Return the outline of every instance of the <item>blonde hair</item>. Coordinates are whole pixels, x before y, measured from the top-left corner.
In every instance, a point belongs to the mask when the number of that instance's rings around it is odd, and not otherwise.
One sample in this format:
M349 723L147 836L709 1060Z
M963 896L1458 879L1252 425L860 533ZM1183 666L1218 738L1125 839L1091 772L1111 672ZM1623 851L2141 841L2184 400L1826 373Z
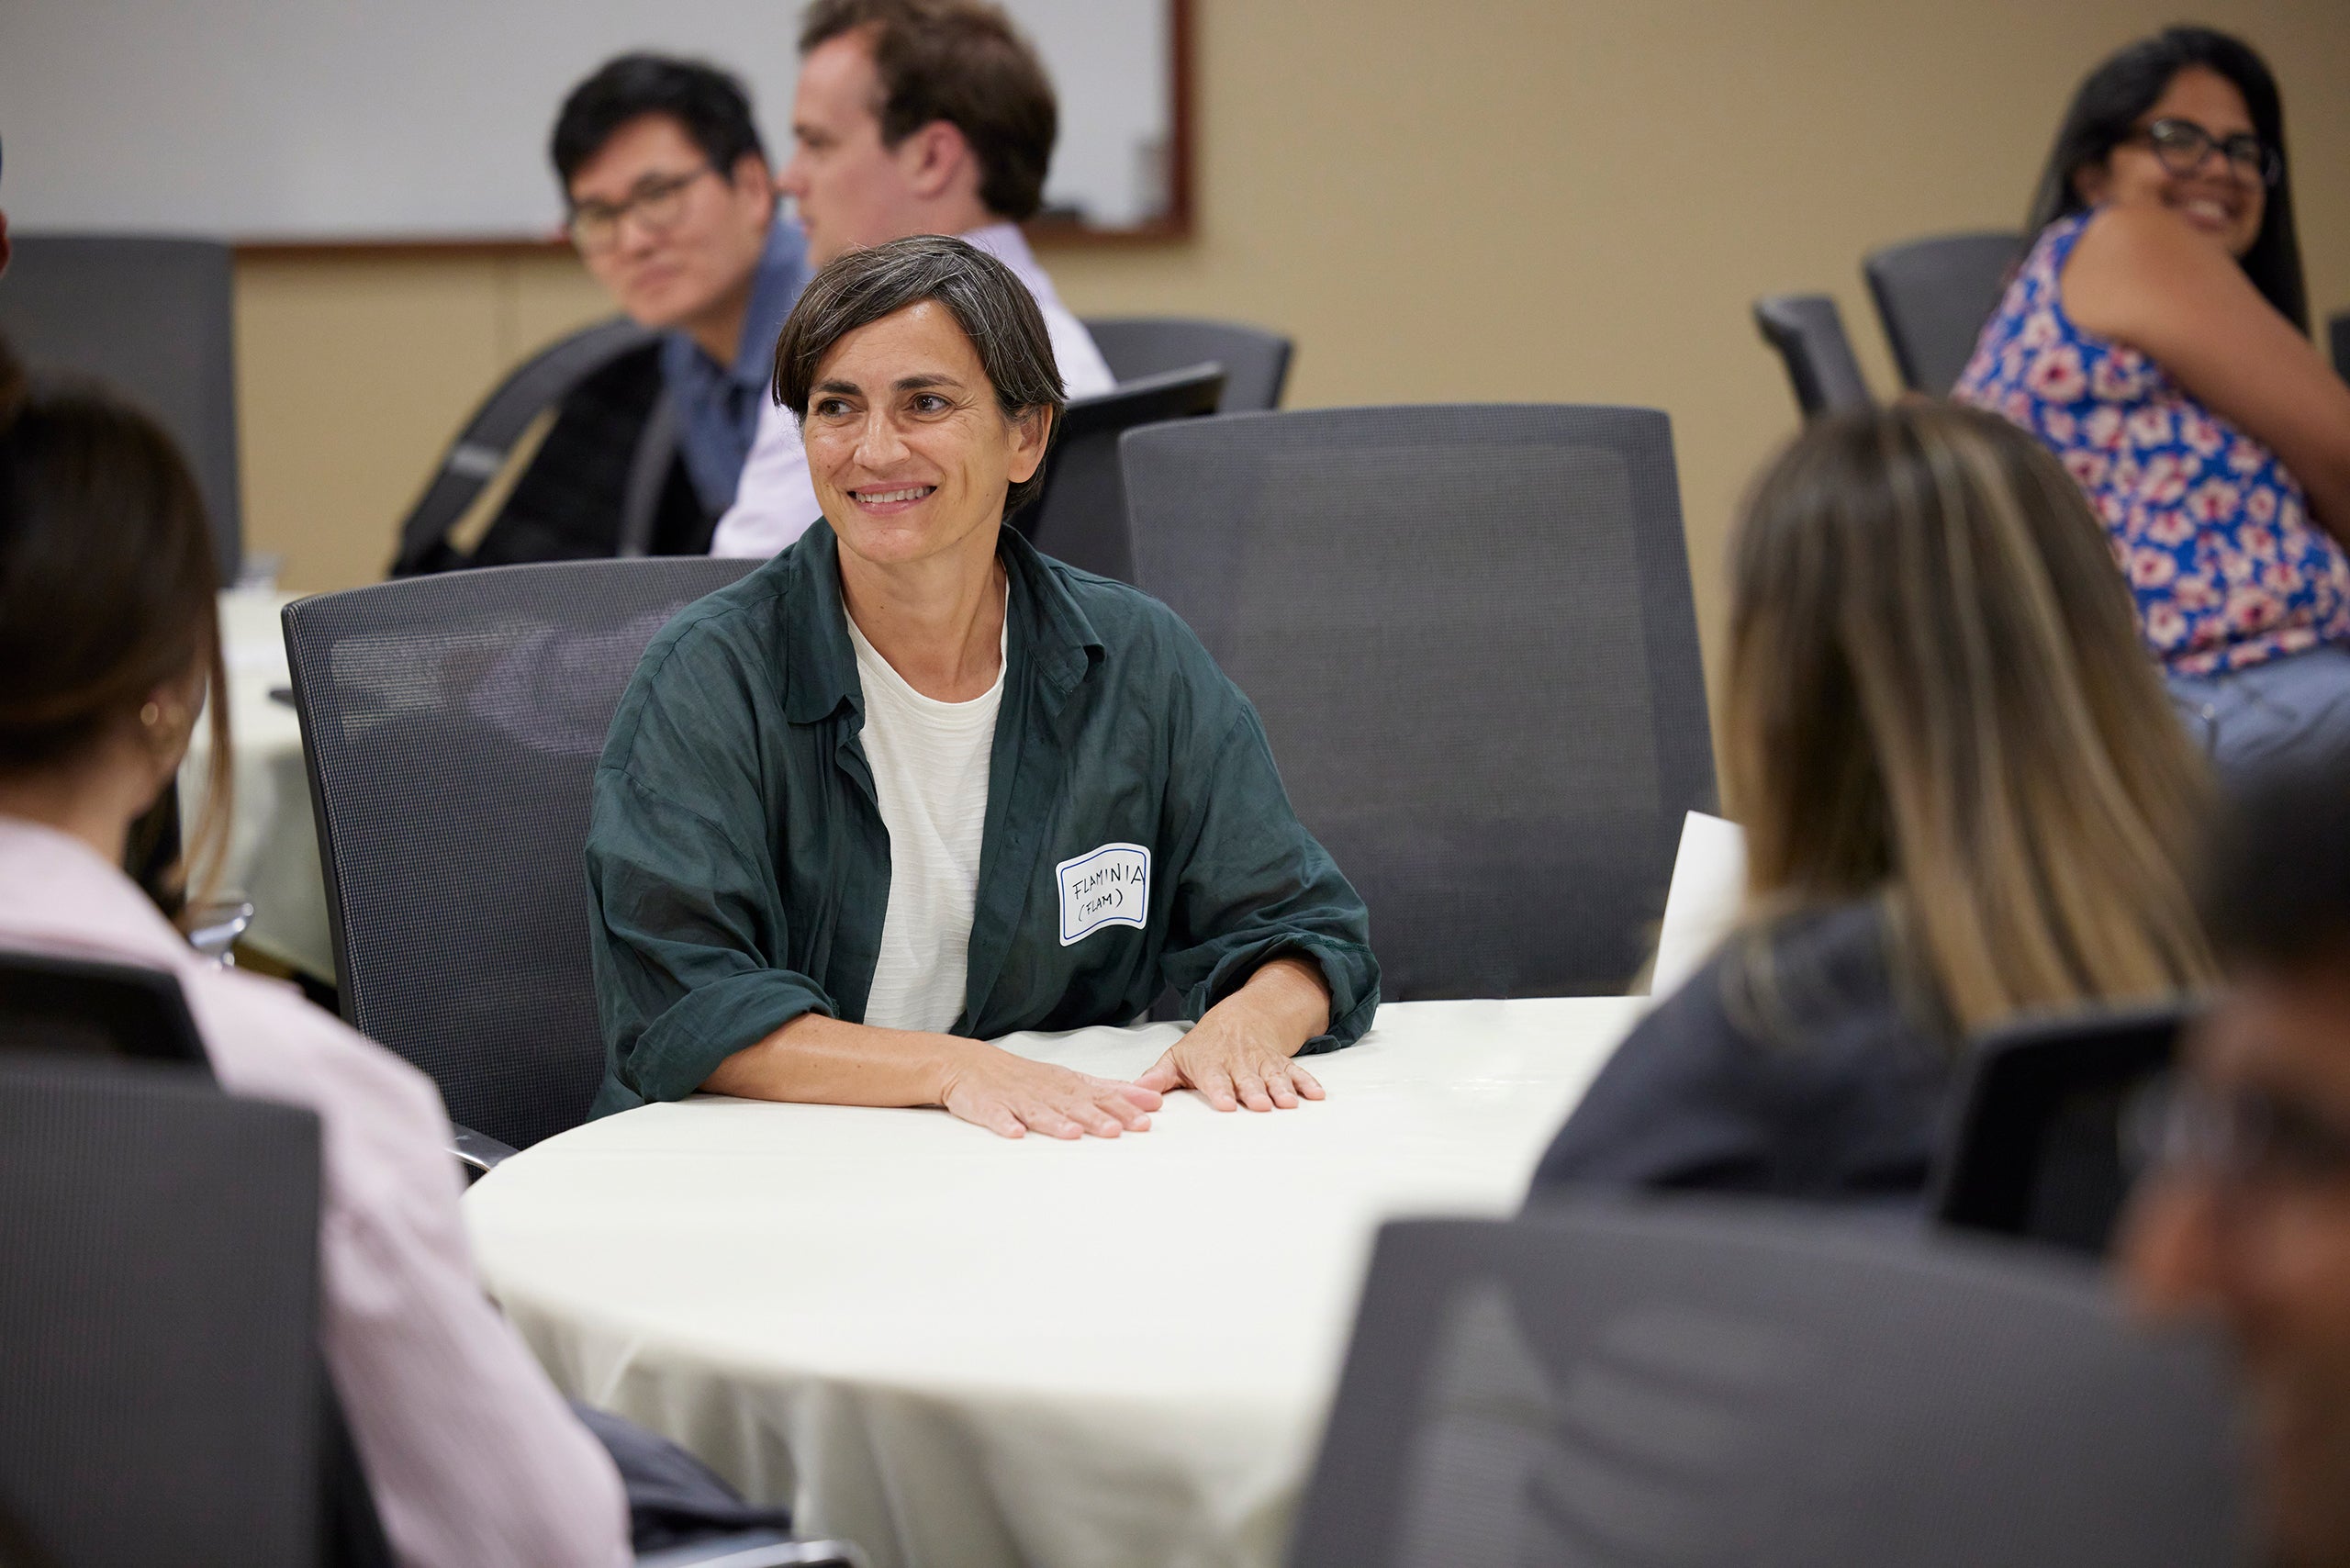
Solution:
M2210 805L2211 785L2138 637L2135 614L2102 530L2067 474L2038 442L1998 418L1948 405L1915 405L1846 416L1813 426L1769 467L1753 492L1733 548L1732 622L1724 742L1725 793L1748 834L1750 928L1796 908L1874 897L1888 906L1897 981L1934 1001L1947 1022L1971 1033L2027 1011L2173 993L2210 980L2213 966L2193 911L2191 856Z

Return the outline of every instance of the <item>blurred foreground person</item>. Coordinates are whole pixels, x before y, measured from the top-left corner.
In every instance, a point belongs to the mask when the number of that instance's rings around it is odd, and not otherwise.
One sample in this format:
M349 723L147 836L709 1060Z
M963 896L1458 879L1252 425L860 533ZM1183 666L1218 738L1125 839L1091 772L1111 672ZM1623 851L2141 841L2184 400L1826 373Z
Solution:
M2141 626L2193 732L2227 773L2303 749L2338 750L2350 741L2350 390L2311 346L2278 89L2265 62L2241 40L2202 28L2174 28L2115 53L2083 82L2068 110L2033 204L2033 243L1953 395L2000 414L2048 444L2090 498L2134 595Z
M207 693L225 690L211 539L192 477L170 441L145 418L96 393L33 394L0 420L0 946L162 970L177 979L225 1090L308 1106L323 1123L322 1345L390 1542L403 1565L621 1564L629 1560L629 1515L612 1460L574 1416L476 1282L457 1208L459 1180L440 1098L427 1078L277 983L206 963L119 868L129 826L172 784ZM223 702L210 705L213 808L190 836L201 863L224 837L229 746Z
M2350 759L2337 759L2257 785L2217 858L2209 923L2231 984L2190 1046L2184 1081L2143 1123L2161 1166L2143 1190L2124 1242L2128 1269L2139 1296L2161 1311L2214 1316L2234 1342L2251 1400L2254 1454L2274 1561L2287 1568L2338 1568L2350 1562Z
M1922 1192L1965 1040L2025 1011L2165 996L2200 982L2209 972L2186 869L2206 808L2208 780L2135 638L2129 603L2078 490L2044 449L1995 417L1943 405L1912 405L1845 416L1813 426L1762 476L1731 549L1731 637L1722 757L1727 802L1748 835L1749 887L1743 920L1709 963L1637 1026L1603 1070L1540 1164L1536 1192L1573 1183L1703 1189L1809 1199L1917 1199Z

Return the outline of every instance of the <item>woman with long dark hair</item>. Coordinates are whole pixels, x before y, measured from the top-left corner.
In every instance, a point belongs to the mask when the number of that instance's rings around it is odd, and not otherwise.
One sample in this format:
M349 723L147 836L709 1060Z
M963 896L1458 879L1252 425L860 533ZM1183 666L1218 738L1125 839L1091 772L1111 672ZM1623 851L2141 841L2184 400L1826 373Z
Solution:
M2076 93L2038 187L2031 219L2037 237L1953 394L2030 430L2058 454L2095 506L2135 595L2143 635L2163 664L2180 709L2226 770L2350 733L2350 392L2311 345L2280 97L2266 64L2241 40L2206 28L2180 27L2127 47L2093 71Z

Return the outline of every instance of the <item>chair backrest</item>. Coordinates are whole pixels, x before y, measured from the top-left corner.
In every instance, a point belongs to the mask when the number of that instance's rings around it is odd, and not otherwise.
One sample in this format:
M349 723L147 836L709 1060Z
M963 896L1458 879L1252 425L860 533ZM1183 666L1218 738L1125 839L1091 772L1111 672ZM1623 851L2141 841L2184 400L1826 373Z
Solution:
M2141 1336L2085 1265L1794 1215L1765 1205L1659 1204L1566 1208L1507 1221L1414 1221L1382 1230L1323 1448L1302 1507L1290 1561L1298 1568L1496 1568L1570 1562L1581 1568L1957 1568L1993 1563L2211 1567L2238 1561L2238 1520L2225 1369L2201 1340Z
M2328 327L2332 362L2337 375L2350 381L2350 312L2344 312L2332 317Z
M1827 295L1771 296L1754 302L1753 316L1763 339L1780 354L1799 408L1807 420L1826 414L1869 407L1873 400L1844 330L1836 302Z
M656 335L622 316L599 322L555 342L513 370L475 411L442 456L423 494L401 524L392 574L402 577L427 568L434 560L444 536L504 466L515 444L542 412L558 404L582 381L622 355L645 348Z
M1128 583L1134 580L1133 541L1116 443L1125 431L1144 425L1214 414L1224 377L1219 366L1204 364L1123 385L1108 394L1070 401L1047 457L1045 482L1035 498L1007 520L1044 554L1091 572Z
M50 366L99 378L148 409L176 441L191 465L215 533L216 556L223 584L234 584L241 569L242 529L233 347L233 256L228 244L207 240L115 235L21 234L14 237L13 260L0 285L0 335L35 369Z
M1935 397L1946 396L1966 366L1986 321L1998 306L2010 269L2023 253L2025 237L2011 231L1967 233L1923 239L1882 249L1866 257L1863 270L1904 383L1908 389Z
M1130 432L1121 449L1137 547L1137 585L1178 610L1259 711L1292 804L1368 902L1386 999L1589 994L1622 991L1644 959L1648 925L1661 915L1685 812L1712 809L1715 775L1668 420L1651 409L1475 405L1318 410L1224 417Z
M1972 1051L1953 1135L1948 1137L1933 1184L1933 1212L1942 1224L2048 1242L2098 1256L2109 1249L2134 1176L2130 1124L2140 1091L2172 1067L2186 1017L2177 1007L2092 1012L2031 1022L1990 1035Z
M0 952L0 1050L26 1050L88 1058L124 1058L175 1063L209 1070L208 1058L176 979L158 970L14 951Z
M1226 376L1217 411L1225 413L1270 411L1280 406L1293 350L1292 339L1259 328L1237 323L1185 318L1089 319L1083 323L1112 371L1123 384L1210 362L1222 364Z
M318 823L343 1012L352 1024L432 1076L454 1121L520 1148L582 1121L600 1079L603 1058L590 973L588 895L582 861L592 773L620 696L651 638L685 606L755 569L758 561L663 557L506 566L412 578L297 601L284 614L289 658Z
M47 1561L76 1568L203 1562L289 1568L318 1562L320 1385L317 1350L319 1148L316 1115L297 1107L226 1096L194 1074L15 1058L0 1064L0 1506Z

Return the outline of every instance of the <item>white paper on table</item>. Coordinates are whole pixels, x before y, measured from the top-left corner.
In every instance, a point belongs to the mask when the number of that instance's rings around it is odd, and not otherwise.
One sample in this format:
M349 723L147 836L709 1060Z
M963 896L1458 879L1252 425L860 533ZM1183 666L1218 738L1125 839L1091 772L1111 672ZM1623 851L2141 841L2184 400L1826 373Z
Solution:
M1651 998L1661 999L1678 989L1707 958L1736 921L1743 897L1746 874L1746 844L1741 827L1726 820L1694 811L1686 813L1662 919L1651 988Z

